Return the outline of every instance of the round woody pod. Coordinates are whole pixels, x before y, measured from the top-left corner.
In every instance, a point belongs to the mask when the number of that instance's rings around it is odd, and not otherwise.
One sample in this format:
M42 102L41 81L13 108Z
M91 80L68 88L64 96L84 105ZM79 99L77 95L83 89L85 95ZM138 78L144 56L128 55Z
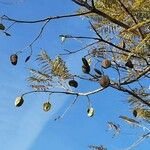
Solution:
M15 106L18 107L22 106L22 105L24 102L23 98L21 97L17 97L15 101Z
M90 70L90 66L87 66L83 65L82 68L83 73L89 74Z
M78 82L74 80L70 80L69 83L70 86L77 88L78 86Z
M111 61L107 59L106 59L102 61L102 67L106 69L110 67L111 65Z
M110 80L108 76L107 75L103 75L100 79L99 82L101 86L105 88L109 86L110 82Z
M91 107L87 109L87 115L88 117L92 117L94 114L94 109Z
M45 102L43 105L43 109L46 113L47 112L51 109L51 104L49 102Z
M10 57L10 60L13 65L16 65L18 60L18 56L16 54L12 54Z

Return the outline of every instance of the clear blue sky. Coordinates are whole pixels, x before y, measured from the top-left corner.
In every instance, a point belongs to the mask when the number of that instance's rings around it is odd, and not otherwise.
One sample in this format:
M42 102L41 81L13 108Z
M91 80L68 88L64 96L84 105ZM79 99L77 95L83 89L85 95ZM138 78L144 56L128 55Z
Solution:
M134 129L123 123L118 118L119 115L124 115L129 114L129 109L125 101L127 97L125 95L115 92L110 89L106 90L106 92L89 97L91 98L96 112L94 118L88 118L86 114L87 105L87 101L85 98L81 98L72 109L69 113L67 113L64 119L55 122L50 119L63 112L67 105L73 98L59 95L51 97L51 100L53 107L51 111L47 113L42 111L42 105L47 99L47 95L32 95L26 96L25 104L19 109L14 106L14 102L16 97L25 92L30 90L25 80L28 74L26 68L32 66L36 67L35 56L39 53L41 48L47 50L50 56L54 58L57 54L62 52L65 47L72 50L79 48L80 44L74 41L66 42L68 43L62 45L58 36L61 34L88 35L93 34L89 31L87 21L80 18L76 18L72 19L63 19L50 22L42 36L33 47L34 51L34 55L30 61L26 64L24 62L25 56L28 56L29 50L19 57L19 62L17 66L12 66L9 61L9 56L27 45L37 34L42 24L28 25L15 24L10 31L12 37L7 37L0 33L0 69L1 67L0 79L0 150L77 150L87 150L89 145L100 145L102 144L110 150L117 150L126 147L134 141L134 138L141 134L139 131ZM37 19L51 15L52 16L73 13L78 7L70 1L72 0L57 0L53 1L47 0L25 0L25 3L14 5L5 5L0 3L0 15L7 15L13 18L22 19ZM122 135L112 139L112 133L106 131L107 129L107 121L113 121L121 124L123 128ZM73 66L69 69L80 73L81 71L80 61L76 61L83 56L72 56L69 58L64 58ZM149 143L146 141L135 150L148 150ZM87 91L89 85L92 89L97 88L91 84L85 86L85 82L80 82L83 91ZM4 24L8 25L5 21Z

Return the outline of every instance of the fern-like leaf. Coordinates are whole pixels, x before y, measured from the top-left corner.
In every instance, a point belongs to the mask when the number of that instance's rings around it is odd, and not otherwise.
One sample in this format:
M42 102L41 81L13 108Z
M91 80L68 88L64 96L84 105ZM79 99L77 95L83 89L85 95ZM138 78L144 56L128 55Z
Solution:
M46 90L52 87L56 87L58 83L69 78L70 78L71 75L70 75L66 65L64 61L59 57L55 58L57 59L51 60L51 59L46 52L47 51L43 51L38 55L37 59L39 62L40 63L39 66L41 66L39 70L31 69L33 68L29 69L31 76L27 78L27 80L32 88L35 90ZM60 85L61 87L61 84Z

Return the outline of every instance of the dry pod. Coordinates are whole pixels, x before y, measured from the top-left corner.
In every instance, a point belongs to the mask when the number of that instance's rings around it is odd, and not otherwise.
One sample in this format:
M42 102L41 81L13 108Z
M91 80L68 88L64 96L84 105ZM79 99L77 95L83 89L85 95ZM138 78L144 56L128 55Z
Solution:
M99 78L99 77L103 76L102 75L101 71L95 68L94 67L95 75L95 76Z
M78 86L78 82L74 80L70 80L69 83L70 86L77 88Z
M5 26L1 23L0 24L0 30L5 30Z
M51 108L51 104L49 102L45 102L43 105L43 110L46 112L50 110Z
M94 114L94 109L91 107L87 109L87 115L88 117L92 117Z
M105 88L109 86L110 82L110 80L108 76L107 75L103 75L100 79L99 82L101 86Z
M110 67L111 65L111 61L107 59L106 59L102 61L102 67L106 69Z
M28 62L31 57L31 56L30 54L27 58L26 56L25 62Z
M133 110L133 116L136 117L137 117L137 111L135 110Z
M82 58L82 63L83 61L84 66L88 67L89 65L88 61L84 58Z
M7 36L11 36L11 34L7 32L5 32L3 33Z
M24 102L23 98L21 97L17 97L15 101L15 105L16 107L20 107Z
M17 54L13 54L10 56L10 60L13 65L16 65L18 60L18 58Z
M129 59L125 65L126 66L130 68L133 68L134 67L132 61L130 60Z
M83 65L82 68L83 73L89 74L90 70L90 66L87 66Z

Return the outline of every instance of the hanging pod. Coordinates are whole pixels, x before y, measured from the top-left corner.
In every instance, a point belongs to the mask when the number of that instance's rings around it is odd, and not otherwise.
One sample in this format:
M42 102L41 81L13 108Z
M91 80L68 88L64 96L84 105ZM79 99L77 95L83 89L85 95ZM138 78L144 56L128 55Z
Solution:
M109 86L110 82L110 80L108 76L107 75L103 75L100 79L99 82L101 86L105 88Z
M133 116L136 117L137 117L137 113L136 109L134 110L133 111Z
M24 102L23 98L21 97L17 97L15 101L15 106L18 107L22 106L22 105Z
M10 56L10 60L13 65L16 65L18 60L18 58L17 54L13 54Z
M103 76L102 75L101 71L95 68L94 67L95 75L95 76L99 78L99 77Z
M0 24L0 30L5 30L5 26L1 23Z
M125 65L127 67L131 68L131 70L134 66L131 60L128 60Z
M69 83L70 86L77 88L78 86L78 82L74 80L70 80Z
M89 74L90 70L90 66L87 60L83 57L82 60L83 64L82 69L83 73Z
M83 65L82 68L83 73L89 74L90 70L90 66L87 66Z
M87 60L86 60L83 56L82 61L84 65L85 66L89 66L89 64Z
M51 109L51 105L50 102L45 102L43 105L43 109L46 113L47 112Z
M111 65L111 61L107 59L106 59L102 61L102 67L106 69L110 67Z
M88 117L92 117L94 114L94 108L91 107L87 109L87 115Z

